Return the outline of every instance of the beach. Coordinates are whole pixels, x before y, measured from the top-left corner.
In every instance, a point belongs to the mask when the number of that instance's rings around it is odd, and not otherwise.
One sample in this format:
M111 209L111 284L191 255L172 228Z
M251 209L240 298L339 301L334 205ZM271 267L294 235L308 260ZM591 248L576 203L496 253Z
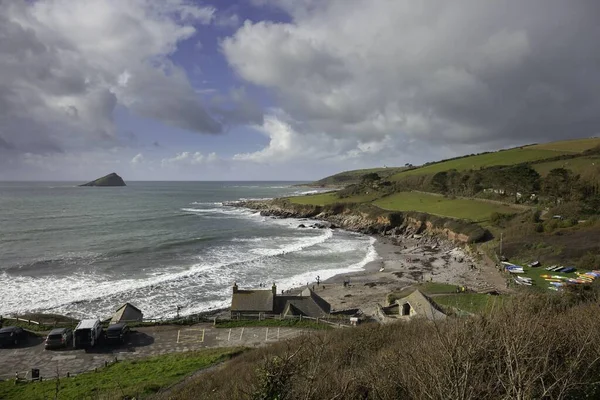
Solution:
M365 316L374 315L378 304L386 306L386 298L389 293L398 291L422 282L434 282L462 286L478 292L501 291L503 279L494 267L481 261L477 261L458 245L450 241L433 236L408 235L391 237L387 236L376 236L375 248L379 258L369 263L360 271L337 275L319 283L312 282L308 285L320 296L330 303L334 312L349 309L360 309Z

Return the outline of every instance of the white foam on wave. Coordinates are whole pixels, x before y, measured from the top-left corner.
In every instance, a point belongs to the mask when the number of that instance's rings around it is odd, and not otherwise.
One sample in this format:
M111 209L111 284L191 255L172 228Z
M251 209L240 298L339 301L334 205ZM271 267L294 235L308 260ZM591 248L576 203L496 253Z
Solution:
M328 230L317 236L292 238L292 243L262 252L254 248L240 248L236 245L212 249L212 253L201 256L202 261L187 268L172 268L168 270L148 271L145 278L128 278L115 280L108 276L87 273L56 277L52 276L42 277L10 276L6 273L0 274L0 287L5 288L0 295L0 313L9 314L37 310L50 310L68 312L78 308L72 306L79 302L93 302L112 297L135 297L137 291L140 298L135 299L138 306L144 306L148 318L164 314L165 306L153 304L147 300L148 293L154 290L170 291L175 292L179 289L195 285L218 288L228 286L240 271L232 265L246 265L258 269L267 262L267 259L278 255L300 251L306 248L327 241L332 235L332 231ZM116 304L106 304L106 308L98 312L109 313ZM263 239L276 243L278 238L272 237Z
M264 256L276 256L299 251L325 242L333 237L333 230L327 229L322 235L303 238L299 240L295 239L292 244L286 244L273 248L257 248L249 250L251 253Z
M356 272L362 270L369 263L378 260L379 256L374 245L376 241L374 237L370 237L365 256L358 262L342 268L326 269L322 269L298 274L283 280L277 285L279 289L285 290L305 285L308 282L314 282L316 277L319 276L321 281L323 281L332 277L340 274Z

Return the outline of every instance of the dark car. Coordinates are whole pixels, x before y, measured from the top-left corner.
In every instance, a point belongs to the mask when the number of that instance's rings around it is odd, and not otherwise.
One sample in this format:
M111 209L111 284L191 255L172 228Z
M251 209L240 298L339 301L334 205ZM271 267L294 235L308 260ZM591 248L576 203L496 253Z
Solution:
M0 347L5 347L13 345L16 346L21 342L26 339L26 332L20 327L9 326L0 329Z
M130 330L129 326L125 323L118 323L109 326L105 332L105 336L108 342L117 342L124 343L128 334L129 334Z
M72 342L73 338L73 331L69 328L58 328L52 330L48 335L45 341L45 348L47 349L52 348L65 347L69 346Z

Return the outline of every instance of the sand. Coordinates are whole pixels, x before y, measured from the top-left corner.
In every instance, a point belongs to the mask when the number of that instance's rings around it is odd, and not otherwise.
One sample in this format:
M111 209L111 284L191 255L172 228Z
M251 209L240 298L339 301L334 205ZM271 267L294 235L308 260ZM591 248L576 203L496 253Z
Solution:
M378 237L375 245L379 259L366 265L363 271L337 275L319 284L310 283L310 287L315 287L316 293L330 303L333 311L358 308L367 316L375 315L377 304L386 305L386 294L420 283L429 281L463 286L476 291L502 290L504 280L494 266L480 262L467 255L463 249L452 242L431 236L415 237Z

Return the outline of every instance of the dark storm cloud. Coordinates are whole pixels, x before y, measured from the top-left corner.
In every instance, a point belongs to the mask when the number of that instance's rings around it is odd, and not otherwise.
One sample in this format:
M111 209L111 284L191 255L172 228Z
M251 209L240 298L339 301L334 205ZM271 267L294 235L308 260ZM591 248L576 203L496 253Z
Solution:
M279 5L291 15L292 23L284 24L247 23L223 43L223 50L231 66L247 81L270 88L278 95L286 111L295 119L305 123L299 133L324 132L337 138L353 138L359 142L392 140L396 149L403 149L407 141L455 145L493 146L594 135L600 133L600 54L598 50L600 2L589 0L574 1L544 0L515 1L503 0L493 2L470 0L451 2L439 0L370 0L313 2L309 1L265 0L260 3Z

